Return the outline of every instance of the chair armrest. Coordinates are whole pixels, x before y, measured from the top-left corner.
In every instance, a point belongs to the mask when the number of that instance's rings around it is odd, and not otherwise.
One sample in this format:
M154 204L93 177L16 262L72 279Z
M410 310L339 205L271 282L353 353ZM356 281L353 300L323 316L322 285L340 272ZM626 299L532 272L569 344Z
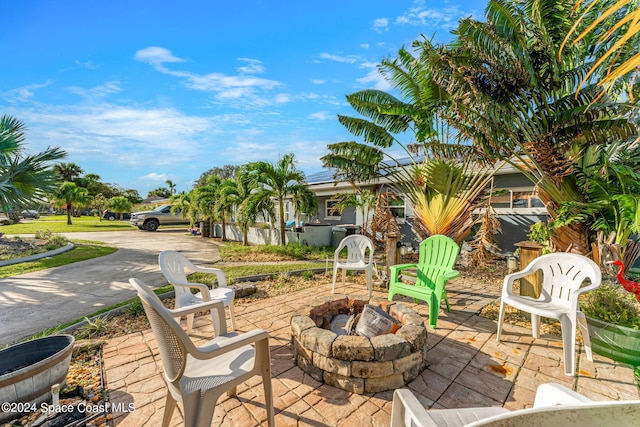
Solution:
M405 269L416 268L417 268L417 264L397 264L399 265L395 265L389 266L390 274L390 280L396 282L398 281L398 276L400 271Z
M559 405L574 404L578 404L588 402L592 402L592 400L562 385L554 383L547 383L545 384L541 384L537 389L534 402L534 408L545 407L550 407Z
M218 284L219 287L227 287L226 278L225 274L224 274L223 270L216 268L209 268L205 267L195 266L195 271L198 272L211 274L215 274L217 276Z
M239 335L233 336L229 338L230 334L216 338L207 344L197 348L192 354L192 356L198 359L209 359L250 344L256 343L264 340L268 342L269 335L265 330L259 329L255 329Z
M186 283L177 283L173 282L175 283L171 283L174 287L177 286L188 288L193 288L198 289L201 293L204 301L209 301L210 299L209 288L206 284L188 282Z
M442 276L445 280L448 280L456 278L460 276L460 272L456 270L450 270L445 272L444 272Z
M407 426L426 427L438 427L427 415L426 409L422 405L413 393L407 389L395 389L392 404L391 427L403 427Z
M504 277L503 285L502 290L502 297L507 296L511 297L515 296L513 289L513 285L516 279L520 279L535 273L539 270L536 268L532 268L530 264L529 266L523 270L516 272L508 274Z
M212 317L215 334L217 336L224 334L227 332L226 320L223 301L218 300L208 300L208 301L192 304L174 309L167 309L171 316L178 319L183 316L209 310L215 310L215 314L212 313L212 316L218 316L216 317Z

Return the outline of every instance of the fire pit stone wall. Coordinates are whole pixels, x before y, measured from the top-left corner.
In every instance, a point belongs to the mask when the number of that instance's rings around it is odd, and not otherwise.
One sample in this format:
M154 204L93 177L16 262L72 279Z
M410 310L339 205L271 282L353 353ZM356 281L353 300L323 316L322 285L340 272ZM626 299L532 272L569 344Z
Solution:
M317 298L307 306L297 311L292 317L291 322L292 346L297 365L315 379L330 385L360 394L388 390L402 387L417 377L425 368L425 357L427 349L427 333L424 321L418 313L399 303L395 303L379 298L369 299L365 296L360 297L335 294L328 297ZM338 335L327 328L332 317L338 314L359 314L367 303L379 306L403 325L395 334L380 335L370 339L364 336L352 335Z

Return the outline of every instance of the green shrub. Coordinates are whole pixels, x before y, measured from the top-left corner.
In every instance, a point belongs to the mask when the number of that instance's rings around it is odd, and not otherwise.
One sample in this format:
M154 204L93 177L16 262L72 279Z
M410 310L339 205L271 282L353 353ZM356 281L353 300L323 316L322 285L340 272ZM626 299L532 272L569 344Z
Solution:
M306 280L312 280L314 276L314 274L312 271L308 270L302 273L302 277Z
M603 282L598 288L587 293L585 298L581 302L581 310L586 316L618 325L636 329L640 329L640 311L635 296L631 293L626 291L622 286Z

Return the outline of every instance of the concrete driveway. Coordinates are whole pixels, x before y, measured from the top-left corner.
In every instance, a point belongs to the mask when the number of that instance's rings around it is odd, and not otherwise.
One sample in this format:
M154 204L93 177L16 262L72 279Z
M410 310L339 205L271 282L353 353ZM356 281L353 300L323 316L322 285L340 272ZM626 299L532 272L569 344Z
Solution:
M0 348L51 327L66 323L91 314L100 309L111 306L135 296L135 292L128 283L128 278L135 277L154 287L159 287L167 284L158 266L157 257L162 250L173 249L183 253L197 264L212 263L220 258L215 240L187 235L184 229L161 229L153 233L136 230L115 232L66 233L67 238L100 241L119 248L116 252L107 256L0 280Z

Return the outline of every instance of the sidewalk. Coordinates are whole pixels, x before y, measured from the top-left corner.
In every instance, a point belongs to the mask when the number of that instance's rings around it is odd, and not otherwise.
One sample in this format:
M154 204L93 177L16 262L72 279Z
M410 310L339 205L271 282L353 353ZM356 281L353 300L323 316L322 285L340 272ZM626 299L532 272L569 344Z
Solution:
M503 406L509 409L532 407L536 388L540 383L555 382L568 386L594 400L639 399L632 369L595 354L593 362L589 362L579 346L577 378L564 376L562 364L562 345L559 337L545 335L534 341L529 330L505 323L502 343L495 342L496 322L476 316L479 309L499 297L499 289L489 284L471 288L460 279L449 282L448 292L452 313L441 310L437 330L428 328L428 367L408 386L427 408L447 408L482 406ZM315 288L273 298L236 305L236 321L238 332L259 328L267 330L270 336L276 426L389 426L393 391L357 395L318 382L294 365L291 348L289 320L294 311L316 297L330 294L332 286L328 283ZM162 420L166 390L162 375L162 366L152 332L148 330L112 339L104 348L106 382L112 404L135 404L135 411L114 413L115 426L159 426ZM267 425L261 381L256 377L251 382L239 386L237 396L232 398L223 395L215 409L213 426L248 426ZM210 339L212 332L209 317L198 317L192 338ZM425 303L417 305L409 298L395 298L427 318L428 308ZM367 293L363 286L347 285L346 291L338 284L335 292L358 295ZM172 420L171 426L183 425L179 404ZM374 291L374 296L386 298L386 292Z

